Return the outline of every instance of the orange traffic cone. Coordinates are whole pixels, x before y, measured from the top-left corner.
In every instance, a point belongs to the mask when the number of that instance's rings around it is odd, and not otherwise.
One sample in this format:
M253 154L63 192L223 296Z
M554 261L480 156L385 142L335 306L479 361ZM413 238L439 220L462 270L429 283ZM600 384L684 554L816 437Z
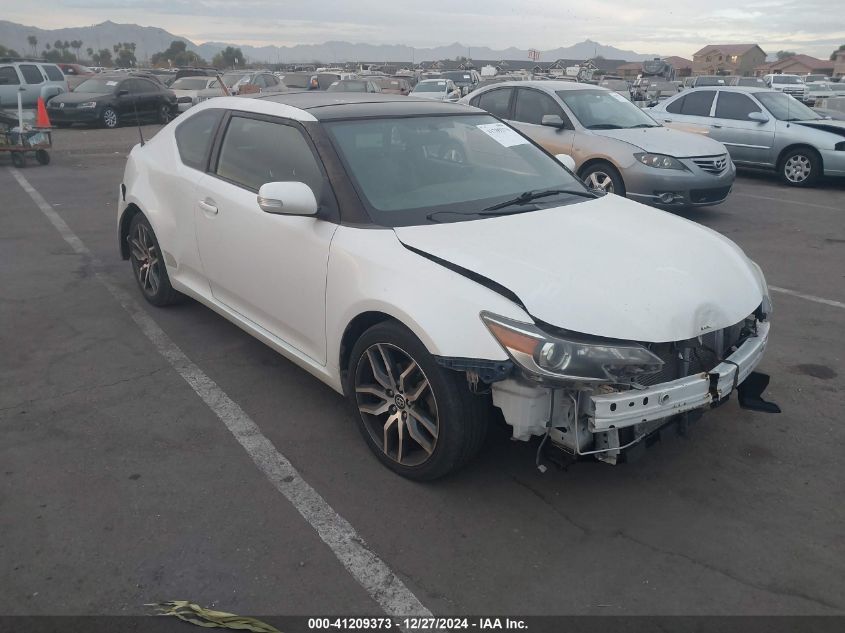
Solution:
M43 98L39 96L37 103L37 107L36 128L52 128L51 123L48 116Z

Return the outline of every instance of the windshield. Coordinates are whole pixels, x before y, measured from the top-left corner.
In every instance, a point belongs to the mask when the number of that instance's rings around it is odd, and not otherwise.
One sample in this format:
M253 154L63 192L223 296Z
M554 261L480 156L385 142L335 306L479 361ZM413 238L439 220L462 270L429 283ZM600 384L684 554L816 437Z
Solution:
M287 74L282 77L282 81L288 88L309 88L312 75L302 74Z
M468 85L472 83L472 78L469 72L458 71L460 72L449 72L443 73L443 77L450 79L455 83L459 85Z
M772 78L772 82L776 84L800 84L804 82L800 78L796 76L782 75L773 75Z
M227 86L225 87L230 88L243 79L248 77L248 75L244 73L227 73L222 76L223 83Z
M623 80L602 80L599 85L606 88L617 91L621 90L627 92L629 88L627 82Z
M511 128L488 115L438 116L329 122L325 125L374 221L387 226L398 226L473 219L484 209L529 191L557 188L585 192L585 186L558 162ZM559 194L535 202L527 210L583 200L579 195ZM436 213L436 219L426 217Z
M367 92L367 83L364 81L337 81L329 86L328 91L331 92Z
M659 126L654 120L622 95L606 90L563 90L556 93L566 105L580 123L587 129L623 129L639 127L654 127Z
M175 80L169 87L175 90L200 90L205 89L208 81L208 77L186 77Z
M86 80L74 89L74 93L81 93L104 94L113 92L120 81L119 79L103 79L95 78Z
M723 77L709 76L699 76L695 81L695 87L725 85L725 80Z
M751 86L764 87L766 86L765 81L759 78L739 78L736 85L741 86Z
M756 92L754 95L776 119L784 121L817 120L822 118L820 115L791 96L780 92L767 91L765 92Z
M446 88L446 81L435 81L433 82L421 82L414 88L413 92L445 92Z

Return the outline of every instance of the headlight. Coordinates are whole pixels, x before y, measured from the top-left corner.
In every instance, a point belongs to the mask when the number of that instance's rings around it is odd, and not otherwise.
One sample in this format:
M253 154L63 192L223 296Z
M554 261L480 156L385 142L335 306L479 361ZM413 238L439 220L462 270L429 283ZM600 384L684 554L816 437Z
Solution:
M533 376L584 382L626 382L635 377L660 371L664 363L660 358L639 344L607 340L575 334L560 337L547 334L533 324L516 321L483 311L481 318L491 333L516 364Z
M81 109L91 109L96 108L97 104L95 101L89 101L91 102L87 102L81 103L78 107Z
M665 169L686 170L686 167L678 160L670 156L658 154L642 153L633 155L635 158L646 166Z

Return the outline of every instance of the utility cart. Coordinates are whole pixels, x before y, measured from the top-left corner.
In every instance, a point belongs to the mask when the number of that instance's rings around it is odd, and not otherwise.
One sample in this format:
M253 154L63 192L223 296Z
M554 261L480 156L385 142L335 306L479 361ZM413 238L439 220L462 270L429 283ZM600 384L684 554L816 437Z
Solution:
M52 147L51 131L47 129L25 129L21 132L17 127L17 119L0 112L0 154L9 152L12 163L15 167L25 167L27 160L27 154L33 154L37 162L42 165L50 163L50 155L48 150Z

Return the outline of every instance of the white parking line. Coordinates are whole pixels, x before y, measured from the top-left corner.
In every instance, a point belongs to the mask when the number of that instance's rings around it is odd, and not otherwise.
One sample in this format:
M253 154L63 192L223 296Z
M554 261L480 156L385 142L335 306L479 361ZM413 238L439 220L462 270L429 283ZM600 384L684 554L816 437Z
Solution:
M220 387L192 362L130 295L117 285L103 270L102 264L41 195L16 168L10 168L11 174L76 253L90 259L96 277L125 310L157 350L226 426L259 468L275 487L297 510L331 549L337 558L387 614L392 616L415 615L431 616L430 612L376 553L369 549L350 523L338 514L301 476L289 461L260 430L256 424Z
M822 304L845 309L845 303L833 300L806 294L789 289L773 286L769 286L769 290L793 296L810 301Z
M732 195L776 202L796 205L800 207L811 207L839 212L843 210L837 207L812 203L801 201L792 200L784 198L778 198L745 193L734 191Z

